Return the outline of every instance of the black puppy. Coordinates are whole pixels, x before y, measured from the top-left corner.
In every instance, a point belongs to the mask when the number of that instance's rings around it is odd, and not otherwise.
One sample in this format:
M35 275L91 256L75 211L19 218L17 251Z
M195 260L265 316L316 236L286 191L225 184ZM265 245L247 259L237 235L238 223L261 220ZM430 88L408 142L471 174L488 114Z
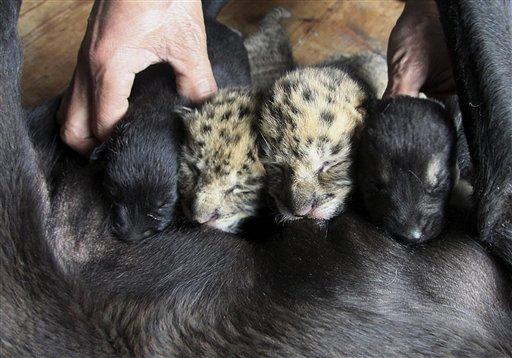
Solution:
M95 150L91 159L101 159L105 164L104 188L112 206L112 231L122 240L135 241L149 237L165 228L172 221L177 197L176 193L181 131L181 115L186 108L187 102L178 96L172 70L169 65L160 64L152 66L137 76L131 96L129 110L116 128L112 137ZM250 71L247 53L240 36L225 26L210 18L213 12L209 9L205 21L208 40L208 51L214 74L219 87L240 87L250 85ZM212 1L212 6L218 4Z
M405 97L380 101L376 111L368 120L362 136L359 152L359 166L358 175L359 187L370 215L373 220L392 233L409 242L422 242L430 239L439 234L443 226L444 217L451 190L456 179L456 165L455 134L442 105L429 100Z
M113 231L118 237L128 241L134 241L151 236L156 232L164 229L172 221L177 194L178 161L180 148L181 119L178 111L180 107L175 96L167 96L165 92L151 96L142 96L134 101L112 136L97 149L94 154L106 162L104 181L104 185L113 209Z

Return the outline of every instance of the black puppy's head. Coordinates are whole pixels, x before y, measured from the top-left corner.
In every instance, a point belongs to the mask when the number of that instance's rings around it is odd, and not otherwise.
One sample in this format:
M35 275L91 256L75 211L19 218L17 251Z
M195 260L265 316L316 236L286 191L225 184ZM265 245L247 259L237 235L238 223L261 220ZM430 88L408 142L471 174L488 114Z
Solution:
M359 187L362 193L366 207L372 219L391 233L408 242L422 242L435 237L442 230L450 193L456 179L455 148L455 133L442 105L429 100L406 97L382 100L367 122L363 133L359 150L358 177Z
M122 181L120 182L116 180L118 176L111 172L105 181L105 185L112 205L112 228L117 237L123 240L130 241L138 241L149 237L163 230L171 223L174 213L174 205L177 195L174 187L165 183L151 180L148 177L147 182L152 187L150 189Z
M179 135L181 120L178 113L170 114L156 107L151 109L143 106L139 111L130 111L118 126L111 138L96 151L95 156L100 157L105 164L104 187L112 208L112 229L118 238L128 241L137 241L151 236L167 227L173 219L177 195L177 188L179 160Z

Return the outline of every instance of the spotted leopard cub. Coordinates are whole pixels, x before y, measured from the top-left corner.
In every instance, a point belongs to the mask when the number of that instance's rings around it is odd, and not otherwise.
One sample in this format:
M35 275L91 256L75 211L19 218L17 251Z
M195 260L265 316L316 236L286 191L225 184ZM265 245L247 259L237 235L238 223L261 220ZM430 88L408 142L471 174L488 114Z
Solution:
M373 97L367 86L347 71L332 67L302 68L286 75L277 81L269 91L268 99L263 106L260 125L264 155L262 159L267 173L267 183L269 194L273 198L282 220L293 220L305 217L324 220L330 219L343 209L345 200L352 189L353 183L351 178L352 146L362 127L367 111L367 105Z
M243 220L254 215L260 206L260 193L264 184L264 168L259 159L257 142L256 115L257 108L255 98L250 91L239 89L222 90L199 110L191 113L185 121L187 137L183 152L183 159L180 170L180 191L185 215L194 221L227 232L237 232Z

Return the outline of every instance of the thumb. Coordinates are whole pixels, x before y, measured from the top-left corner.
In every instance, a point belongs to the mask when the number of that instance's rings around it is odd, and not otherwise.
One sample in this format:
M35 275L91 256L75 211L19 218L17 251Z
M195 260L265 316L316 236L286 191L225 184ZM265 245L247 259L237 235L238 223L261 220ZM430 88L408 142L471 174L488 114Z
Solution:
M413 58L416 56L403 49L399 49L388 57L388 83L383 98L391 97L399 95L405 95L417 97L424 82L426 70L423 65Z
M382 98L396 97L395 96L403 95L407 96L418 97L420 91L418 86L412 86L408 82L404 80L402 76L390 76L388 79L388 83Z

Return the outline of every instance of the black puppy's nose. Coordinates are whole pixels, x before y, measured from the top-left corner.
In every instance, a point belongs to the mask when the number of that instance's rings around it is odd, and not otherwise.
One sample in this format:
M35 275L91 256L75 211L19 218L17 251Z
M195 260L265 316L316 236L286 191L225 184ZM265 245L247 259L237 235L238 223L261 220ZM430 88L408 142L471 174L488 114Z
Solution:
M398 235L404 240L404 241L413 243L422 241L424 235L422 230L418 227L413 227L406 230L405 230Z
M415 229L410 230L408 236L413 240L420 240L422 237L423 236L422 232L423 231L418 228L413 228Z

